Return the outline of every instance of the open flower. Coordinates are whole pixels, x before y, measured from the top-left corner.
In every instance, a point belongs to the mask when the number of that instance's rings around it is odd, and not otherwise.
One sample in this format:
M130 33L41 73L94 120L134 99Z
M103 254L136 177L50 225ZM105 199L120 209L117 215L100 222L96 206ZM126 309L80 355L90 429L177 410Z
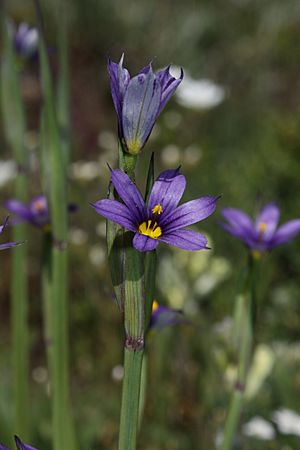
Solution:
M252 250L258 254L272 249L277 246L288 242L294 238L300 231L300 219L294 219L278 227L278 223L280 215L280 210L275 204L271 203L264 206L257 216L255 222L245 213L239 209L231 208L224 208L221 213L228 223L221 223L222 227L231 234L240 239Z
M20 244L20 242L7 242L9 243L0 244L0 250L3 250L9 248L14 247ZM4 222L3 225L0 226L0 234L2 234L6 227L8 222L8 217L7 217ZM1 447L0 449L1 450Z
M20 201L16 199L10 199L5 202L5 206L8 211L16 216L16 223L25 222L42 229L45 231L50 231L50 219L49 210L46 197L41 195L35 197L27 204ZM68 209L71 213L76 210L76 206L73 204L68 204Z
M36 449L29 445L25 444L16 436L15 437L15 441L17 450L36 450ZM1 444L0 445L0 450L9 450L8 448Z
M98 213L110 220L135 233L133 240L133 246L140 251L151 251L155 249L160 241L190 251L202 250L207 248L207 240L205 236L192 230L184 228L210 216L215 210L218 197L208 196L193 200L182 205L177 206L183 194L186 184L185 177L176 170L167 170L161 173L154 184L149 198L148 205L146 205L141 194L135 185L125 173L118 169L111 171L111 181L123 203L108 199L101 200L92 205Z
M119 135L121 140L125 145L127 151L131 154L136 155L143 147L148 139L157 118L176 89L183 79L183 70L178 80L170 74L169 67L154 73L150 64L141 70L135 77L131 78L127 69L123 67L123 60L124 56L123 54L118 64L109 59L108 64L108 69L111 85L111 91L114 104L117 113L119 125Z

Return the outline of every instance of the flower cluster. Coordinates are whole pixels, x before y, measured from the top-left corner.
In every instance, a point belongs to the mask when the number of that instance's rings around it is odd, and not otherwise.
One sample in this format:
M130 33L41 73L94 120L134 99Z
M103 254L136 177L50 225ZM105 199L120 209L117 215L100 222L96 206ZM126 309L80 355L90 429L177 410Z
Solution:
M258 255L261 253L272 250L273 248L290 241L300 232L300 219L291 220L284 224L278 227L280 212L279 208L273 203L269 203L259 213L254 221L245 213L239 209L231 208L225 208L222 210L222 214L226 222L221 224L224 229L234 236L242 240L246 245L249 248Z
M208 196L193 200L180 206L178 204L184 192L186 184L185 177L177 170L167 170L161 173L154 184L149 198L148 205L146 205L140 192L135 185L125 173L118 169L111 171L111 181L123 203L115 200L105 199L99 201L92 205L99 214L129 230L134 232L133 245L136 249L142 252L154 250L160 241L186 250L193 251L207 249L207 240L205 236L186 227L196 223L210 216L215 210L218 197Z
M118 118L120 139L129 153L134 155L138 154L145 144L151 132L157 118L176 89L183 79L183 71L178 79L171 76L169 67L154 73L150 64L141 70L136 76L131 78L127 69L123 67L123 55L118 64L109 59L108 64L108 70L110 78L112 96L115 108Z

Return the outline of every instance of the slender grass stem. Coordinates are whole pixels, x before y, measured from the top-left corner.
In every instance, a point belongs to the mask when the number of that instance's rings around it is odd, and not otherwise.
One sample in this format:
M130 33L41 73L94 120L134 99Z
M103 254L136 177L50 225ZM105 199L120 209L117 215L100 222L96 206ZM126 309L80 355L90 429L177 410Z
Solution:
M43 154L44 165L47 164L47 170L42 170L48 173L48 190L47 195L49 199L52 233L52 284L51 288L52 294L52 309L51 314L53 346L52 371L52 394L53 434L53 450L73 450L72 442L76 441L72 437L71 424L72 420L69 401L69 365L68 342L68 274L67 266L68 262L67 247L67 207L66 162L63 152L63 146L60 138L54 91L50 71L48 58L43 33L43 19L39 1L34 0L39 24L40 37L39 42L39 52L42 83L43 81L44 107L42 119L42 141L44 145Z
M42 269L42 286L43 308L44 334L44 340L47 356L47 364L49 376L50 384L50 388L53 374L53 323L52 310L53 310L52 303L52 237L51 233L44 233L43 242Z
M253 330L252 320L253 316L253 309L255 302L254 296L255 294L255 285L257 265L250 255L249 260L248 275L245 280L245 284L243 292L239 295L237 304L238 312L236 315L236 322L235 326L237 335L238 349L238 361L237 378L231 400L226 420L222 445L220 450L231 450L233 445L234 438L238 425L243 405L244 393L246 387L247 377L252 350Z
M23 245L13 250L12 261L11 304L12 350L13 380L14 415L14 432L27 439L29 435L29 423L28 406L29 402L28 369L29 363L28 326L27 322L28 318L27 254L27 246ZM15 197L19 200L24 202L28 201L28 155L24 145L24 138L26 123L20 81L15 54L11 37L6 20L5 12L1 7L1 13L4 48L4 56L1 62L1 94L4 129L7 141L11 149L18 168L18 172L15 183ZM27 227L24 223L14 227L13 235L14 241L25 241L27 237Z

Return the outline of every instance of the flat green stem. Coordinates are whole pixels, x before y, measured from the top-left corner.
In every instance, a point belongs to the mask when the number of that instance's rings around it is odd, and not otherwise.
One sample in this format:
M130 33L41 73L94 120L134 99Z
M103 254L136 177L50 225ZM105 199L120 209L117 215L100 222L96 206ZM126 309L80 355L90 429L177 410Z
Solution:
M139 407L140 385L144 350L136 351L125 348L124 355L124 374L122 394L122 400L121 413L120 426L119 443L118 450L136 450L136 445L139 419Z
M29 396L28 363L29 359L28 332L28 297L27 274L27 245L22 245L12 251L11 313L12 342L13 387L14 409L14 432L20 435L26 440L29 436L29 420L28 414ZM3 43L3 57L1 63L1 93L2 113L5 136L19 170L15 184L15 198L26 203L28 199L28 153L24 146L24 137L26 124L23 101L21 93L20 79L11 34L9 30L3 5L1 5L1 19ZM27 237L27 227L24 223L13 228L13 240L18 241L25 241Z
M237 341L239 345L238 352L238 369L237 378L231 400L226 420L222 445L220 450L231 450L233 445L234 438L238 425L243 405L244 393L246 385L248 372L252 349L252 343L253 327L252 323L256 274L257 267L255 262L250 256L249 261L248 275L245 280L245 284L243 292L239 296L237 306L238 312L236 315L236 322L235 326L237 334Z

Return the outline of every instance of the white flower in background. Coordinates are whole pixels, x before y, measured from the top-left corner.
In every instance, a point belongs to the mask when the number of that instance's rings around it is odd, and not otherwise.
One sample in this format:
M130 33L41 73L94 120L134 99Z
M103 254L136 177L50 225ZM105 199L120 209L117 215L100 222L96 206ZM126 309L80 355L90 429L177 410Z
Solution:
M96 234L102 238L106 239L106 222L105 220L100 222L96 225Z
M277 425L280 432L280 433L285 434L292 434L300 437L300 415L296 412L292 410L286 408L282 408L274 413L273 418L274 421Z
M106 151L110 152L112 151L116 151L118 147L118 141L116 135L112 132L108 130L103 130L105 131L100 132L97 139L98 146Z
M175 94L175 98L179 104L185 107L195 109L209 109L215 107L224 101L226 94L224 88L209 79L193 79L185 69L184 71L185 75L181 84L179 85ZM178 67L171 67L172 74L178 72Z
M71 171L71 176L75 179L82 181L91 181L99 177L100 176L99 163L96 161L78 161L71 164L70 173Z
M124 367L121 365L117 365L113 367L111 374L113 380L117 382L123 381L122 380L124 376Z
M106 259L106 251L103 247L99 245L95 245L90 249L89 256L90 262L97 267L103 265Z
M0 187L3 187L17 175L17 167L15 162L11 160L0 160Z
M87 233L83 230L82 229L73 227L69 231L69 238L71 243L75 245L82 245L86 243L88 239Z
M275 431L273 425L269 422L261 417L257 416L254 416L250 421L243 425L242 430L244 435L264 440L271 440L275 438Z
M181 158L180 150L179 147L174 144L170 144L168 145L162 149L161 154L161 160L163 164L167 167L178 164Z

